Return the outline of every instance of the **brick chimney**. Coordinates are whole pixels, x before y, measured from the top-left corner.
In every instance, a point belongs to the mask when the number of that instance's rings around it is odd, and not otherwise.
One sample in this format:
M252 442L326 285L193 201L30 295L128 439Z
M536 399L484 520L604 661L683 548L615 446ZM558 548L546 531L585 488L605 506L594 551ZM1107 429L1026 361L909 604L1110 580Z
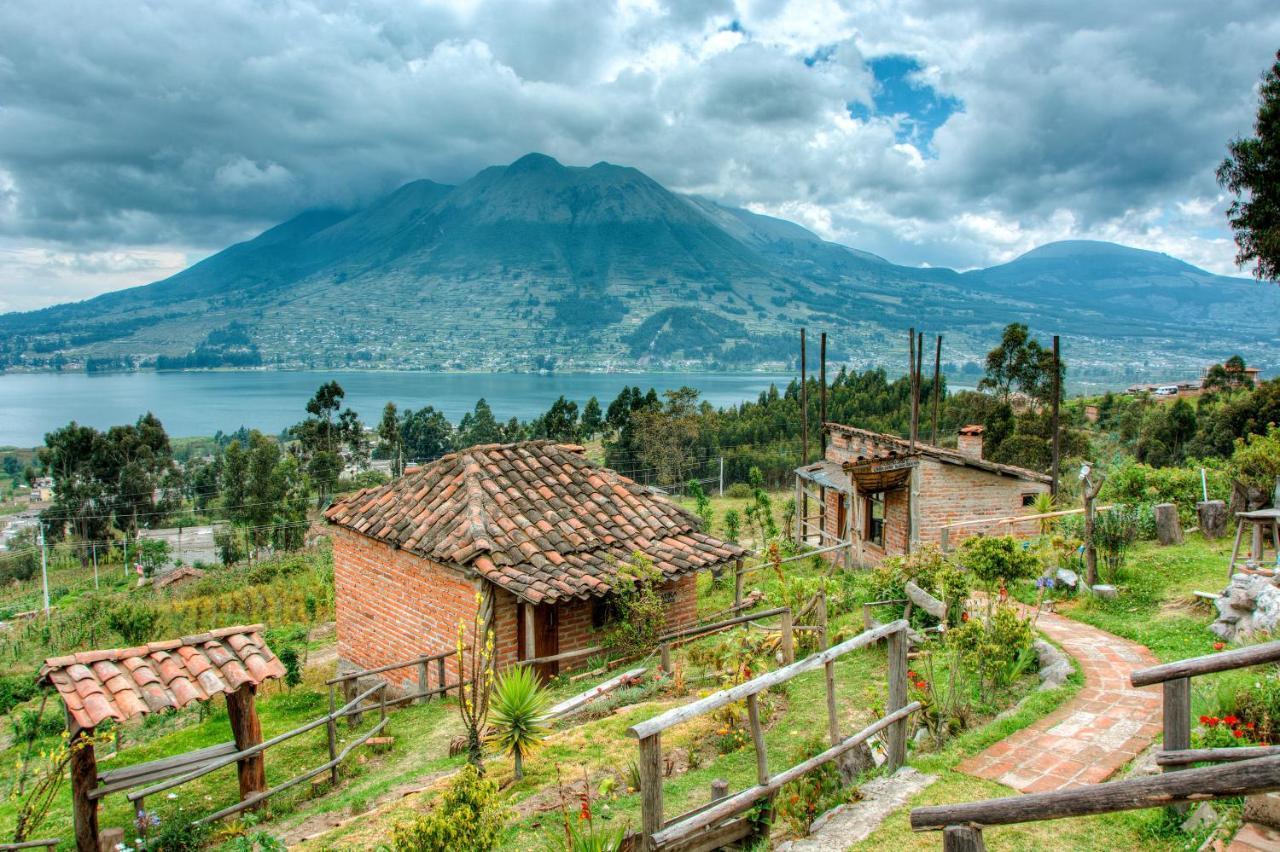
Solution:
M983 440L984 426L976 424L970 424L960 428L957 443L957 449L964 455L977 459L983 459Z

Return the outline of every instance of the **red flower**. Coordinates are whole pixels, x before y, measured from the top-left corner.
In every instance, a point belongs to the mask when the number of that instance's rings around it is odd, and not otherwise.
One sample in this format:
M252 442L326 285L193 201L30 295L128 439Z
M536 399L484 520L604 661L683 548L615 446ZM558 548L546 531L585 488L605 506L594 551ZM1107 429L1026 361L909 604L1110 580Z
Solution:
M1199 716L1199 721L1202 725L1206 725L1211 723L1211 717L1204 715Z
M1213 645L1213 651L1220 651L1224 649L1225 645L1223 642L1215 642Z
M1232 733L1235 738L1241 738L1244 736L1244 732L1238 729L1234 729Z
M909 669L907 673L908 677L914 680L918 677L917 673L913 670Z
M1230 726L1235 726L1240 720L1233 715L1229 715L1222 718L1222 722Z
M580 818L585 821L590 820L591 816L589 799L585 794L581 796Z
M962 611L961 618L962 622L967 622L969 619L969 615L966 611Z
M926 681L920 680L915 683L915 688L922 690L926 689L928 685Z
M1216 717L1209 716L1211 717L1207 717L1206 724L1212 727L1216 726L1220 720Z
M1256 723L1251 721L1246 723L1245 727L1249 730L1253 731L1256 727Z

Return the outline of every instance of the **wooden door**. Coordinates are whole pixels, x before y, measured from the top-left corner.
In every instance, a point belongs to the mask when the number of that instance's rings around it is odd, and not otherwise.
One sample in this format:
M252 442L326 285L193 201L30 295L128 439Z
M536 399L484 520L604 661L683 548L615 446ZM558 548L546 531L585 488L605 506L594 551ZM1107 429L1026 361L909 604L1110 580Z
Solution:
M847 495L843 493L839 493L837 497L836 527L835 532L835 541L844 541L845 539L848 527L848 502ZM827 542L823 542L821 546L825 546Z
M554 605L545 605L529 606L521 603L517 611L518 659L540 658L559 654L558 631L558 607ZM559 662L536 664L535 669L545 681L559 673ZM527 653L527 637L526 621L527 613L531 608L533 612L533 624L534 650L532 654Z

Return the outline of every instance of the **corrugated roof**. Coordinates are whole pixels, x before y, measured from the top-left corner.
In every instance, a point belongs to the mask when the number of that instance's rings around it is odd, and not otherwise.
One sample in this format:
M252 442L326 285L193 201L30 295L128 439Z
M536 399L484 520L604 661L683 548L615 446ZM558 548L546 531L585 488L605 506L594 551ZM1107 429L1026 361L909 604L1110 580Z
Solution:
M658 569L672 577L720 565L745 555L745 549L700 532L697 516L614 471L592 465L579 447L547 441L483 445L443 457L386 485L364 490L336 502L324 513L330 522L438 562L473 567L483 577L534 603L605 594L611 589L617 565L638 550L651 558Z
M204 701L219 693L232 693L248 682L256 685L267 679L284 677L284 667L262 639L260 625L226 627L197 635L130 648L90 651L46 659L40 671L37 683L53 685L61 695L72 717L82 728L93 728L107 718L123 721L148 713L184 707L194 701Z

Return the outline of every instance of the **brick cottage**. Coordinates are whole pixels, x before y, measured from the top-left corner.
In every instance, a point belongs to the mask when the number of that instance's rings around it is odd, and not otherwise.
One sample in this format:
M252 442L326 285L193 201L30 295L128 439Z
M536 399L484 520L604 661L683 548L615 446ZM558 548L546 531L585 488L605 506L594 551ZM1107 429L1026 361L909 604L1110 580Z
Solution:
M611 616L609 600L619 565L640 551L663 573L668 627L676 630L696 621L696 574L742 558L744 549L701 532L698 517L616 472L590 464L581 447L531 440L518 444L478 446L444 457L383 486L363 490L338 501L324 513L333 530L338 654L343 666L367 669L455 648L459 623L471 624L479 606L483 622L494 631L496 660L500 669L521 660L551 656L596 645L596 633ZM397 670L387 676L395 686L411 687L412 670ZM539 667L547 676L559 672L558 662Z
M917 443L913 449L909 441L890 435L828 422L825 427L829 438L824 461L796 470L797 507L803 530L800 537L811 545L829 547L848 541L850 546L838 548L828 558L843 558L862 566L875 564L887 556L905 554L925 543L940 545L942 526L961 521L1004 518L1026 513L1038 494L1050 491L1050 477L1031 470L984 460L982 426L962 427L955 450ZM981 526L965 530L982 532Z

